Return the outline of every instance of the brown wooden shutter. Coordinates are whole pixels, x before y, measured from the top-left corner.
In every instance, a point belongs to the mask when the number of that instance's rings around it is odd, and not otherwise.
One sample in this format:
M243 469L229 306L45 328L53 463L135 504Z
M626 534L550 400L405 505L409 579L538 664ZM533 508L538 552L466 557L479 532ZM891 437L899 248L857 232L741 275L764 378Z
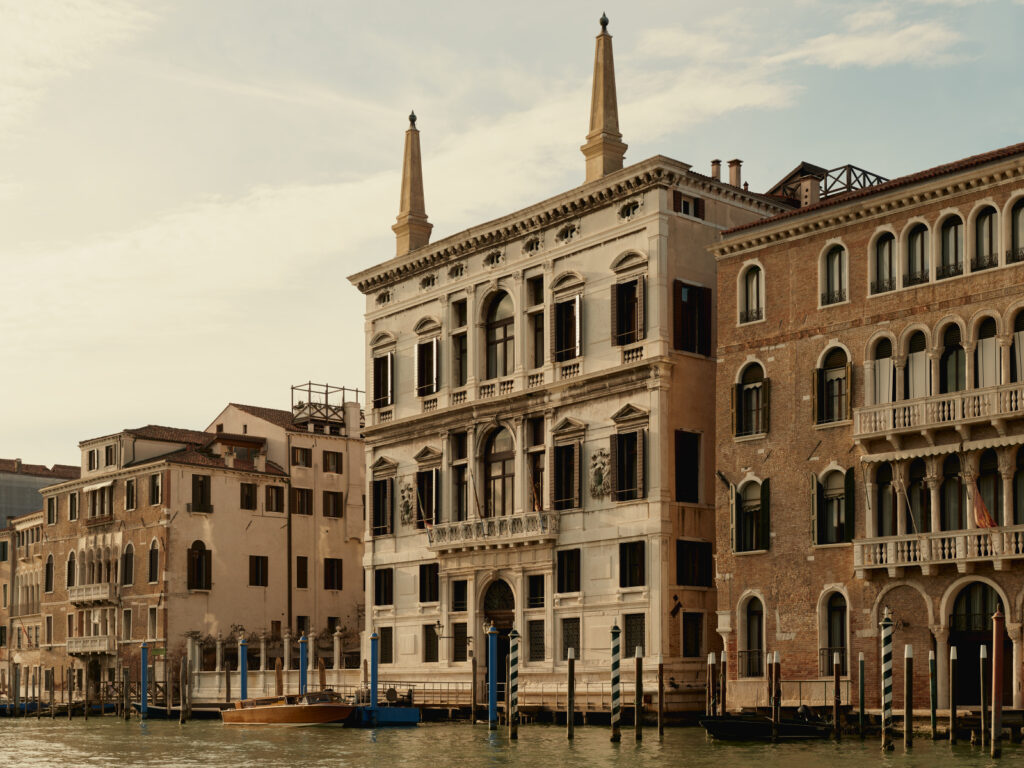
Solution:
M741 500L735 485L730 482L729 487L730 519L731 529L730 534L730 539L733 544L734 551L741 551L739 516L741 508Z
M812 405L812 423L820 423L821 419L821 406L819 394L819 390L821 385L821 369L815 369L812 374L812 385L811 389Z
M854 469L851 467L846 471L844 481L844 498L845 510L844 541L852 541L854 537L855 525L856 494Z
M610 492L612 500L618 500L617 456L618 450L618 434L612 434L609 438L609 451L610 457L608 475L609 473Z
M647 430L642 429L637 431L637 472L636 485L638 498L645 498L646 494L646 489L645 484L646 478L645 465L646 457L645 446Z
M619 283L613 283L610 290L610 318L611 342L613 346L620 346L618 330L618 303Z
M740 383L734 385L731 389L731 400L732 416L733 436L739 436L742 434L744 426L743 423L743 385Z
M638 340L646 339L646 276L639 276L637 279L637 336Z
M698 296L700 316L697 321L697 332L699 336L696 352L710 357L713 353L712 340L712 290L708 288L701 288Z
M673 345L675 349L679 350L683 348L683 324L682 281L678 280L674 280L672 286L673 326Z
M555 463L556 447L552 445L547 458L548 468L548 507L552 510L556 510L555 498L556 500L556 493L555 489L556 483L556 461Z
M701 219L705 219L705 200L698 198L694 200L694 214L696 218Z
M433 492L434 498L433 513L431 523L436 524L442 522L441 513L441 472L439 468L432 469L433 481Z
M553 303L551 307L549 322L549 337L550 344L549 357L552 362L557 362L558 336L557 320L558 314L558 303Z
M764 378L762 384L762 431L767 434L770 429L770 411L771 399L770 378Z
M810 486L812 513L810 523L810 541L812 545L817 544L819 533L823 526L823 507L822 488L815 474L811 471L810 476Z
M852 388L853 384L852 371L852 363L846 362L845 408L844 419L848 419L852 418Z
M770 480L767 478L762 481L760 492L761 496L760 525L760 548L765 550L770 549L770 532L771 528L770 517Z
M573 508L577 509L582 507L581 494L581 443L578 441L572 445L573 453L573 473L572 477L573 489Z
M394 497L393 490L394 478L387 478L385 484L385 503L384 507L386 516L385 520L387 533L394 533Z
M578 294L574 299L574 312L575 326L574 330L575 340L574 356L578 357L582 355L583 333L583 319L582 315L583 311L582 294Z

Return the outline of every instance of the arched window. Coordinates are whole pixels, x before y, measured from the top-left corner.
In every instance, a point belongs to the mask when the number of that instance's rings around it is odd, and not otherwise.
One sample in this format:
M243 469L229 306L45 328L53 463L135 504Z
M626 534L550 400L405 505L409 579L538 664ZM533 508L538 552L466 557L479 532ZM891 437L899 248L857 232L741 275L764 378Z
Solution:
M907 514L908 518L907 533L926 533L931 531L931 498L929 489L926 482L927 468L924 460L919 458L911 462L909 469L909 478L907 487L908 507Z
M904 371L904 399L913 399L929 396L929 365L927 355L927 341L924 333L916 330L909 339L907 361Z
M210 590L212 583L212 553L201 540L195 540L188 549L187 576L187 588L197 590Z
M66 586L70 588L76 586L76 556L74 551L69 553L67 564L66 579Z
M894 247L895 239L891 233L884 233L876 241L874 251L874 280L871 285L871 294L878 294L894 290L896 286L895 275Z
M941 517L942 530L947 531L965 529L967 508L966 499L966 489L961 477L960 457L956 454L951 454L944 460L942 482L940 491Z
M956 276L963 273L963 227L962 220L957 216L950 216L943 222L940 233L941 243L940 262L936 275L937 279L941 279Z
M1024 260L1024 197L1016 202L1011 210L1011 247L1007 254L1006 263L1016 263Z
M889 403L895 400L895 367L893 359L893 352L891 340L882 337L876 345L874 352L874 395L876 404Z
M825 356L822 368L817 369L815 378L816 384L814 405L817 423L828 423L842 421L850 417L850 368L845 351L840 348L834 348Z
M820 675L824 677L833 675L834 656L838 653L840 662L840 675L847 675L847 646L846 642L847 630L847 605L844 596L838 592L831 595L826 605L825 638L826 646L819 651L820 664Z
M876 535L880 537L893 536L897 535L896 507L892 468L889 463L885 463L878 467L876 475Z
M966 361L965 352L961 342L961 332L959 326L951 323L945 330L943 336L943 350L940 360L940 393L943 394L960 391L966 389Z
M997 525L1001 524L1002 512L1002 479L999 471L997 453L992 449L988 449L981 454L979 461L979 473L977 481L977 488L980 493L981 499L990 515Z
M765 377L761 365L757 363L750 363L743 370L735 391L735 436L762 434L768 432L769 386L770 382Z
M485 332L486 342L486 378L489 379L510 375L514 368L514 309L511 297L506 292L498 292L491 300L487 311Z
M739 323L745 323L763 319L764 315L763 308L763 292L762 271L759 266L751 265L743 274L741 281L741 290L739 312Z
M44 575L44 591L48 593L53 592L54 586L54 559L52 554L48 556L45 566Z
M121 571L122 585L132 585L134 582L134 549L132 544L128 544L125 549L122 559Z
M991 635L992 631L992 616L998 609L1005 610L997 592L990 586L981 582L973 582L964 587L957 596L954 602L950 625L950 629L955 632L985 632Z
M755 597L751 597L745 607L745 628L744 639L746 648L739 652L739 660L738 671L742 677L761 677L764 673L763 661L764 643L764 611L761 601Z
M997 233L996 225L997 219L996 209L987 206L976 216L974 229L975 237L975 251L971 266L972 271L978 271L998 266Z
M853 469L844 472L834 470L826 475L823 482L816 484L817 495L816 502L816 543L820 545L846 542L852 540L853 526L853 513L855 497Z
M829 305L845 301L847 297L846 286L846 252L842 246L835 245L826 253L823 264L821 305Z
M159 549L156 541L153 541L149 550L148 573L148 581L152 583L159 581Z
M1024 446L1017 450L1013 486L1014 501L1013 510L1013 525L1019 525L1024 524Z
M507 429L499 428L488 437L484 451L485 502L485 517L510 515L514 508L514 465L515 455L512 437Z
M910 229L907 236L907 270L904 281L905 286L918 285L929 281L929 255L928 228L923 224L917 224Z
M1012 381L1016 383L1024 382L1024 310L1020 310L1014 318L1011 348L1011 369Z
M735 550L739 552L765 550L769 549L770 527L769 488L768 479L760 483L751 481L742 486L735 500Z
M996 338L996 324L993 318L987 317L981 323L978 329L978 339L975 350L974 386L979 388L999 386L999 351Z

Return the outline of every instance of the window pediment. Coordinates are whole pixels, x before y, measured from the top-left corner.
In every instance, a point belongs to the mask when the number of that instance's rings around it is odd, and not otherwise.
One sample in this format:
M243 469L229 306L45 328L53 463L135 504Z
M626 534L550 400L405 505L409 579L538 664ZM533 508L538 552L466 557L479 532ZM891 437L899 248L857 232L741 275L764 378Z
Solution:
M398 462L388 457L380 456L371 466L371 471L375 477L382 477L397 474Z
M426 446L415 454L414 459L420 465L440 465L442 458L442 452L438 449L430 446Z
M552 281L551 288L552 292L557 293L567 293L582 290L585 282L582 276L578 273L573 271L560 274Z
M375 350L395 345L396 341L394 336L388 332L379 332L370 339L370 347Z
M649 411L641 408L632 404L627 404L614 413L611 418L615 423L620 425L630 423L647 420L649 416Z
M439 333L441 329L440 321L434 317L424 317L418 321L414 327L414 331L418 336L427 335L433 333Z
M586 427L585 423L572 418L567 417L560 420L552 430L552 435L555 439L566 438L576 438L582 436Z
M648 262L648 258L634 251L630 251L620 255L614 260L610 266L611 270L618 273L626 272L632 269L646 267Z

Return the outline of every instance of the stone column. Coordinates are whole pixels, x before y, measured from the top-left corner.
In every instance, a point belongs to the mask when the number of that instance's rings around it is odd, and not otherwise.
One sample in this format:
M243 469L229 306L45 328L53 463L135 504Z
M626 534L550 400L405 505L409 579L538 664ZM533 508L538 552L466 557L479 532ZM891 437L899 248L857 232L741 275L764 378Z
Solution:
M264 631L260 636L260 671L264 673L267 669L267 636Z
M475 389L480 378L480 347L484 343L483 332L483 326L480 320L480 309L478 305L478 299L474 286L470 285L466 287L467 315L467 378L466 389L472 393L471 398L476 397Z
M939 709L948 708L949 674L949 659L948 628L933 625L932 630L936 640L937 691Z
M867 538L876 538L879 534L877 529L878 511L875 507L877 500L876 491L877 485L871 481L865 484L865 492L868 498L872 500L872 508L870 512L865 515L865 529Z
M443 522L450 522L454 520L454 501L452 493L451 470L451 447L450 432L446 431L441 436L441 452L442 456L439 475L439 481L441 485L441 495L440 510L435 510L435 524Z
M510 292L514 297L515 310L514 319L514 360L512 373L519 379L523 378L526 367L526 339L529 323L524 309L528 304L525 290L526 282L523 278L523 274L520 270L512 275L513 288Z
M965 355L965 390L971 390L975 389L974 379L975 363L975 357L976 343L972 342L963 344Z
M290 671L291 655L291 637L290 628L286 628L283 637L283 653L282 667L285 672Z
M999 380L1000 384L1005 384L1010 383L1011 375L1011 350L1013 339L1011 334L1006 334L997 338L997 343L999 351Z
M930 459L928 465L927 474L924 479L930 495L930 501L931 531L936 532L941 531L941 515L940 492L941 480L935 470L935 459Z
M222 635L219 631L216 640L216 654L215 671L219 673L223 670L224 646Z
M518 477L514 487L516 496L514 500L513 513L521 513L532 510L532 505L529 501L530 495L530 480L528 468L529 458L527 451L527 420L517 415L513 420L513 426L517 444L517 469Z
M906 478L908 466L906 461L893 462L893 486L896 498L894 513L897 519L897 530L899 535L905 535L908 533L907 528L908 507L907 503L906 484Z
M332 668L336 670L341 668L342 636L340 622L336 627L333 636L333 653Z
M940 388L940 371L941 353L929 350L927 356L929 363L930 372L929 391L931 395L937 394Z
M966 490L966 508L965 512L966 522L966 528L969 530L975 529L977 525L973 514L975 495L978 491L976 485L978 452L968 452L964 457L964 465L962 473L962 477Z
M467 504L468 508L467 515L468 520L478 519L482 517L483 511L479 505L483 498L483 492L477 459L476 450L476 428L471 424L467 430Z
M1008 622L1006 628L1012 642L1012 662L1013 674L1012 678L1013 708L1019 710L1024 708L1024 680L1022 680L1022 666L1024 659L1022 659L1021 624L1017 623L1013 624Z
M315 629L311 625L307 638L307 664L308 680L312 680L316 669L316 656L317 646Z
M1002 502L1001 519L997 519L997 523L1004 526L1014 526L1014 504L1013 481L1016 467L1015 446L1011 448L1000 448L997 453L999 470L1002 483Z
M896 379L895 383L894 400L899 401L906 398L905 385L905 378L906 356L902 356L894 358L895 374Z

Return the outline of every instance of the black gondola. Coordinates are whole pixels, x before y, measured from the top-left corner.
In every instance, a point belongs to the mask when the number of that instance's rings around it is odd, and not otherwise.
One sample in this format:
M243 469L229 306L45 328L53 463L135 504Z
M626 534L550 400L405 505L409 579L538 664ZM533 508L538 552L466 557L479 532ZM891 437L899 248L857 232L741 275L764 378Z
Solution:
M759 715L740 715L736 716L725 716L708 717L698 721L713 738L731 741L773 741L773 726L770 718ZM777 741L786 741L822 739L829 738L832 732L831 726L825 723L783 718L778 725Z

